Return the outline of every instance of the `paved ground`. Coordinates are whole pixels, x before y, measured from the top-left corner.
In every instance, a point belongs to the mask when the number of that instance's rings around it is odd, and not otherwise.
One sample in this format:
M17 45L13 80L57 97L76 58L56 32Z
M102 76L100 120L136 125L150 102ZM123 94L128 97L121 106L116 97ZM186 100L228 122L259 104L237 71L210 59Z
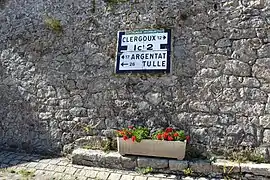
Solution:
M124 171L108 169L80 166L76 165L72 165L68 159L63 157L59 158L48 158L37 155L33 155L27 154L10 152L4 151L0 151L0 180L15 180L26 179L49 180L54 180L58 179L67 180L76 180L74 179L83 180L146 180L170 180L175 179L194 180L192 179L206 180L206 178L193 178L189 177L181 178L174 175L158 174L151 175L151 174L144 175L137 172L131 171Z

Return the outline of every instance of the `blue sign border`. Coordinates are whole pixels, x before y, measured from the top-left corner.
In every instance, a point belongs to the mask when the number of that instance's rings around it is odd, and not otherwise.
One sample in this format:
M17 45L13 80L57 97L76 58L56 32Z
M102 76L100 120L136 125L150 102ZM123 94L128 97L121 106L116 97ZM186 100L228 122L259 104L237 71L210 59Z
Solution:
M167 44L167 69L165 69L159 70L161 69L154 70L156 69L148 70L119 70L120 65L121 47L121 40L123 35L128 34L128 32L122 31L118 32L118 43L117 48L116 63L116 67L115 72L116 74L133 73L162 73L167 74L171 73L171 54L172 50L171 45L172 47L171 40L171 29L165 29L161 31L168 33ZM150 30L148 31L152 31L154 30ZM145 31L147 31L146 29ZM160 31L159 29L158 31Z

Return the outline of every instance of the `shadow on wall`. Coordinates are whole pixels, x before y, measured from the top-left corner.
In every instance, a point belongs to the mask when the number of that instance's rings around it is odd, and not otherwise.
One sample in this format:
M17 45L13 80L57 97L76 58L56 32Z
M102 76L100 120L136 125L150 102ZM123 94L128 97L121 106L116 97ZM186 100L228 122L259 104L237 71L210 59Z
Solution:
M0 0L0 10L4 9L4 8L8 2L8 0Z
M17 80L7 75L6 70L0 63L0 138L0 149L17 150L22 150L28 152L37 152L41 153L45 150L48 151L48 149L44 149L44 147L50 147L49 141L48 141L50 137L48 133L48 126L44 126L44 122L39 121L35 109L31 106L30 102L25 99L21 94L19 90L21 88ZM35 147L35 149L32 148Z

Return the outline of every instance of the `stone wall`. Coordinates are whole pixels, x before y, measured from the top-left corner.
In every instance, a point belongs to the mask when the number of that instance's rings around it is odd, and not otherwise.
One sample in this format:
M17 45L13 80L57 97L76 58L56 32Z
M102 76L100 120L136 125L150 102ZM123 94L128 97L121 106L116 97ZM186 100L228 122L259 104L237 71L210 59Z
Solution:
M129 125L144 125L154 130L161 127L173 126L184 129L191 135L192 143L202 145L208 149L220 149L243 146L256 147L270 142L270 15L270 3L266 0L158 0L142 0L116 4L111 1L99 0L86 1L82 0L71 1L59 0L37 1L25 0L20 1L6 0L0 2L0 136L0 147L17 148L42 152L55 152L81 136L94 134L111 135L112 130ZM171 28L173 32L173 52L172 73L164 76L118 76L114 74L114 67L117 31L121 30L144 29L146 28ZM63 32L57 32L44 23L48 17L60 20Z

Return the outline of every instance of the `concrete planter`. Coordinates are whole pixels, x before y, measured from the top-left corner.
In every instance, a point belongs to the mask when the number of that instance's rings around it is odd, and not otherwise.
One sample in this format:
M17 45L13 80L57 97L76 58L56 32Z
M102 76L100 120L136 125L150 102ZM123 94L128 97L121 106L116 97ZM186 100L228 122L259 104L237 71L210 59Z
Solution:
M122 155L128 154L133 155L153 156L160 157L171 158L175 158L179 160L182 160L185 156L186 145L186 141L183 142L179 141L167 141L155 140L145 139L138 143L139 142L132 142L131 138L125 141L123 138L117 136L117 140L118 152Z

